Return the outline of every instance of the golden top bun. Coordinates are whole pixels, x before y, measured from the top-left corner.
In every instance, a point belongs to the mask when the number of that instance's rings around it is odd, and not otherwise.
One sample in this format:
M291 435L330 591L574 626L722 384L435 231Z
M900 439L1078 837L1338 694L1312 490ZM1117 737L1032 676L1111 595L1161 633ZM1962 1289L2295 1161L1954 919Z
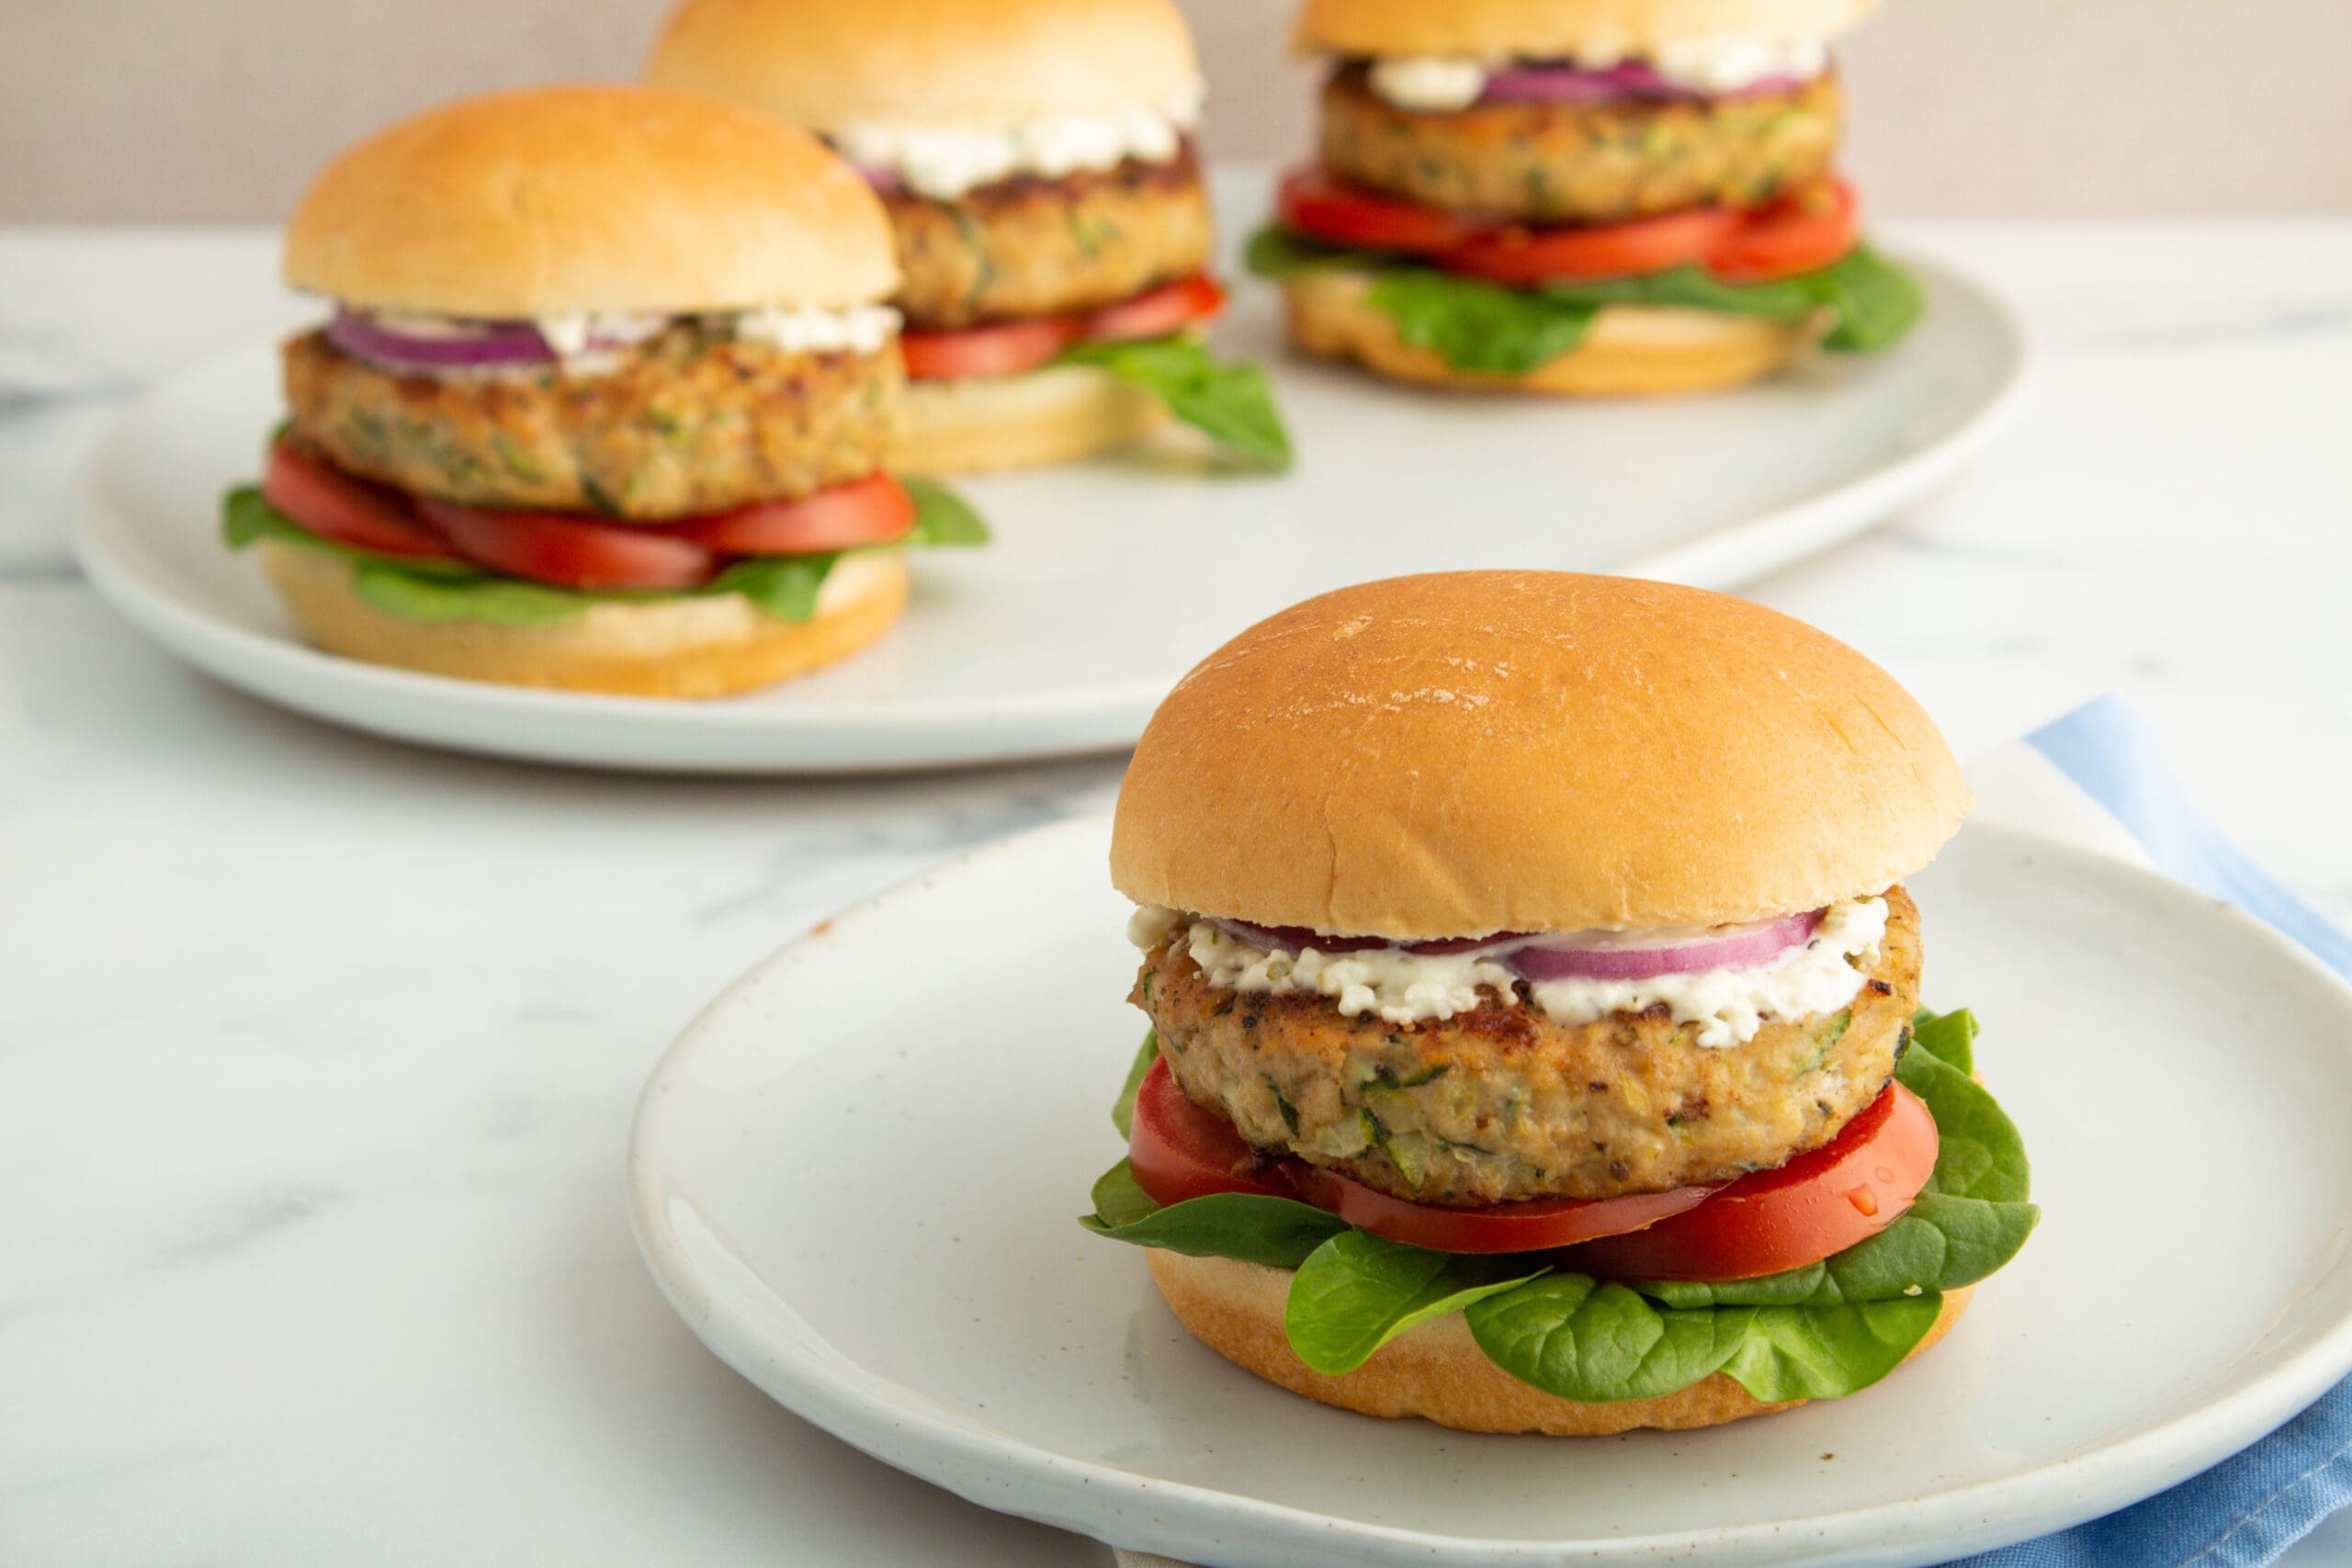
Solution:
M854 123L1007 123L1045 116L1172 105L1197 94L1202 81L1191 35L1173 0L685 0L669 17L648 67L648 80L744 103L796 124L827 133Z
M1721 1371L1662 1397L1604 1403L1579 1403L1542 1392L1497 1368L1477 1346L1462 1314L1440 1317L1405 1331L1353 1372L1334 1377L1311 1371L1290 1350L1283 1316L1293 1271L1219 1258L1194 1258L1153 1248L1147 1255L1154 1281L1184 1327L1210 1348L1261 1378L1327 1404L1387 1418L1419 1416L1457 1430L1597 1437L1641 1428L1691 1429L1790 1408L1804 1402L1762 1403ZM1905 1359L1914 1359L1934 1346L1960 1317L1974 1287L1946 1292L1939 1317Z
M864 179L813 138L757 113L682 93L627 85L525 88L448 104L399 123L346 150L318 176L293 212L285 239L284 275L290 286L366 307L466 317L514 318L594 310L691 311L777 304L830 308L888 298L898 287L893 235L885 210Z
M1305 0L1295 27L1294 44L1301 52L1359 55L1460 54L1528 59L1602 58L1645 54L1658 46L1724 34L1772 42L1828 39L1865 17L1876 0Z
M1117 802L1110 863L1114 885L1136 902L1278 925L1412 940L1532 931L1710 926L1799 911L1883 890L1926 863L1958 828L1971 796L1946 743L1917 702L1881 669L1823 632L1725 594L1641 580L1543 571L1468 571L1393 579L1348 588L1296 604L1245 631L1188 672L1157 711L1140 740Z

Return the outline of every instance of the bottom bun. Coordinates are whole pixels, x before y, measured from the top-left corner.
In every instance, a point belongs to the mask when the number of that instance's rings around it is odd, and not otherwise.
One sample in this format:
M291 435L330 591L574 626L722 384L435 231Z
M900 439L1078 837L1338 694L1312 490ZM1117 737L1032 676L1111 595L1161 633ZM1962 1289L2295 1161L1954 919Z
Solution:
M1487 1433L1604 1436L1641 1427L1684 1429L1708 1427L1792 1407L1805 1401L1762 1402L1720 1371L1669 1395L1645 1400L1584 1404L1547 1394L1499 1370L1479 1349L1462 1314L1454 1314L1418 1325L1395 1338L1355 1371L1336 1377L1315 1372L1292 1353L1284 1331L1283 1315L1293 1272L1227 1258L1190 1257L1156 1249L1147 1255L1154 1280L1184 1327L1215 1350L1260 1377L1327 1404L1386 1418L1419 1416L1448 1427ZM1914 1358L1937 1342L1958 1318L1973 1291L1971 1287L1946 1293L1939 1318L1909 1354Z
M905 428L888 466L920 473L948 473L1046 465L1069 461L1128 444L1163 423L1169 413L1160 400L1096 367L1066 364L1012 376L910 382L904 399Z
M1758 379L1788 366L1826 334L1832 321L1826 310L1793 323L1670 306L1611 306L1599 310L1578 346L1529 372L1514 376L1456 370L1432 350L1405 342L1391 317L1369 304L1370 277L1342 268L1305 273L1286 282L1289 330L1297 345L1317 355L1359 362L1393 378L1431 385L1584 396L1667 395L1715 389Z
M258 547L261 564L307 642L352 659L461 679L571 691L684 698L717 697L764 686L837 660L879 637L902 611L909 592L904 550L858 552L842 558L826 579L812 619L794 624L767 615L740 595L597 603L572 619L543 626L406 619L379 611L356 595L351 565L335 555L266 539Z

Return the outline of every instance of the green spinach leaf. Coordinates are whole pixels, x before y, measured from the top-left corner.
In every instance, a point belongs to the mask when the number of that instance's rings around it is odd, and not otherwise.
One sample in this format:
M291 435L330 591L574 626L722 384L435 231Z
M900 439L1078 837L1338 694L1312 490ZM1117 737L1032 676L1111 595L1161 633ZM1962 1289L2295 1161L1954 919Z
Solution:
M1751 1309L1725 1307L1686 1310L1661 1308L1623 1284L1600 1282L1581 1274L1556 1273L1474 1303L1466 1310L1467 1325L1483 1351L1498 1367L1524 1382L1564 1398L1589 1403L1658 1397L1689 1386L1722 1368L1738 1352L1755 1313Z
M2021 1202L2030 1196L2030 1168L2020 1134L1992 1096L1961 1068L1949 1065L1928 1050L1907 1051L1896 1067L1897 1079L1924 1100L1936 1121L1939 1144L1937 1164L1927 1190L1943 1195L1997 1202Z
M916 504L914 530L906 537L909 544L930 547L957 547L983 545L990 542L991 533L983 518L960 494L930 479L901 475L900 480Z
M791 623L806 622L815 615L823 583L841 557L841 551L816 555L750 558L727 567L702 588L690 591L693 597L738 592L772 618Z
M1931 1327L1940 1312L1941 1296L1928 1292L1920 1296L1831 1307L1767 1307L1756 1309L1734 1354L1721 1368L1758 1401L1839 1398L1877 1382L1898 1365Z
M1324 1241L1298 1268L1287 1297L1283 1325L1292 1349L1310 1368L1333 1376L1353 1371L1393 1337L1421 1323L1451 1314L1541 1276L1542 1267L1530 1270L1522 1259L1445 1254L1384 1239L1350 1228Z
M1973 1043L1980 1030L1973 1011L1963 1009L1941 1016L1922 1010L1914 1019L1913 1048L1925 1049L1945 1064L1966 1075L1973 1072Z
M1112 1111L1112 1122L1123 1138L1131 1136L1133 1113L1137 1094L1144 1078L1160 1054L1155 1031L1148 1031L1135 1057Z
M591 601L584 595L515 579L483 575L464 578L419 573L370 558L354 563L353 592L364 604L390 615L418 622L469 621L509 626L559 625L584 614Z
M1324 1241L1351 1228L1334 1214L1294 1200L1247 1193L1216 1193L1160 1208L1135 1182L1124 1159L1095 1185L1096 1213L1080 1218L1082 1226L1113 1239L1194 1256L1225 1257L1282 1269L1297 1269Z
M1568 352L1583 338L1599 309L1596 304L1548 291L1516 289L1420 268L1406 267L1380 272L1372 281L1366 302L1395 321L1399 336L1408 344L1433 351L1457 370L1508 376L1524 375Z
M1093 366L1158 398L1179 418L1245 460L1271 469L1288 468L1294 451L1264 371L1253 364L1217 362L1204 344L1188 334L1180 333L1148 340L1080 343L1063 352L1062 363Z

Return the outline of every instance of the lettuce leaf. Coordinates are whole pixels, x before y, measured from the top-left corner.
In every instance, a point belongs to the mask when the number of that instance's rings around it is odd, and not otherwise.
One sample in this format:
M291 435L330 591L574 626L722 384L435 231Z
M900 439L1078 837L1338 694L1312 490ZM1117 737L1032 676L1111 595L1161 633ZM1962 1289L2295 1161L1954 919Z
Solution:
M1294 449L1263 370L1252 363L1219 363L1197 339L1184 333L1148 340L1080 343L1062 353L1060 363L1094 366L1159 399L1180 419L1246 461L1275 471L1290 468Z
M1924 311L1924 293L1916 276L1868 245L1859 245L1833 265L1791 277L1759 283L1728 284L1692 265L1630 278L1558 283L1516 288L1446 273L1407 256L1334 245L1275 228L1261 230L1248 247L1248 266L1259 276L1281 278L1316 270L1350 269L1371 278L1368 303L1395 320L1405 341L1438 353L1456 370L1503 375L1522 375L1574 348L1599 310L1613 303L1668 306L1792 321L1826 308L1834 321L1822 346L1834 352L1867 353L1888 347L1907 333Z

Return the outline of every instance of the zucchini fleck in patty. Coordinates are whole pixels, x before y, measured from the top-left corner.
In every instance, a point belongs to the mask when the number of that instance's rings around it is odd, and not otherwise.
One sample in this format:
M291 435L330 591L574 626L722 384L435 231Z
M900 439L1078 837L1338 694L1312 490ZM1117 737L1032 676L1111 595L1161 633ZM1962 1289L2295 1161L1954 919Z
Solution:
M1370 90L1361 63L1338 68L1321 95L1321 152L1326 166L1341 178L1427 206L1533 223L1613 222L1710 204L1752 205L1827 171L1839 136L1843 95L1829 72L1795 88L1709 100L1622 98L1594 103L1494 103L1451 112L1416 112L1389 103Z
M902 365L895 342L876 355L788 353L684 321L622 355L617 367L594 375L553 366L515 374L434 377L389 371L344 354L316 332L291 340L285 348L285 381L295 438L346 470L426 497L473 506L594 513L620 520L654 521L724 511L759 501L795 498L874 473L895 433Z
M1182 930L1147 954L1132 999L1150 1015L1173 1077L1190 1100L1226 1117L1255 1148L1339 1169L1385 1192L1426 1202L1466 1207L1541 1197L1600 1198L1732 1179L1826 1143L1884 1089L1917 1005L1920 950L1916 904L1899 886L1886 893L1890 920L1876 960L1850 1006L1835 1013L1770 1021L1747 1043L1714 1050L1691 1043L1698 1025L1675 1023L1662 1005L1573 1027L1555 1024L1517 993L1447 1019L1396 1025L1369 1013L1349 1019L1326 997L1240 991L1214 987L1184 949Z
M1052 179L1023 175L976 188L951 201L894 192L884 197L895 228L904 282L899 302L911 330L960 328L985 321L1098 307L1201 272L1210 262L1213 231L1197 158L1189 144L1174 160L1151 164L1130 159L1112 169Z

